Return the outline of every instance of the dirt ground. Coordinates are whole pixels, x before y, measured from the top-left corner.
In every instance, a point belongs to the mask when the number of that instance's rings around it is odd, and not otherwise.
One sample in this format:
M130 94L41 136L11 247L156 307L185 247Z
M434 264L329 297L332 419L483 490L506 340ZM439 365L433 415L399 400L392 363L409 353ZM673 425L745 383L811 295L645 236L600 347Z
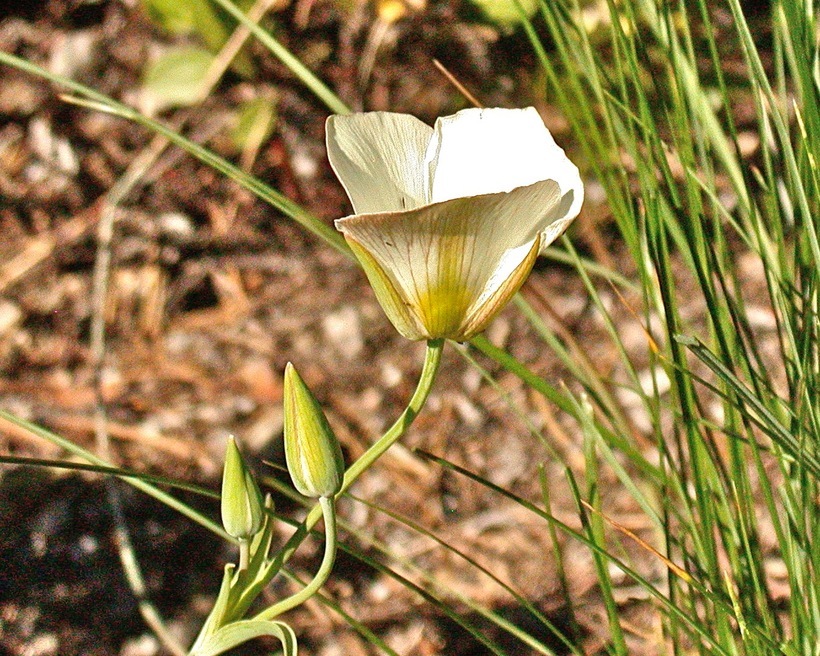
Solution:
M390 327L356 265L217 173L174 148L165 149L117 208L112 245L103 387L115 464L217 488L226 435L236 434L262 475L283 477L263 460L281 464L281 379L285 364L292 360L322 403L351 461L393 420L409 397L421 366L423 346L405 341ZM0 83L0 407L93 449L94 355L91 350L92 281L102 200L153 138L146 130L117 118L66 104L51 84L5 67ZM557 482L560 469L504 399L510 397L570 461L578 448L562 431L557 409L485 360L502 387L497 391L449 344L436 390L412 431L353 489L356 495L410 517L491 569L560 626L566 626L565 602L545 526L529 514L412 452L417 447L447 458L524 497L538 499L538 464ZM99 476L0 464L0 656L137 656L163 653L145 628L117 558L105 488ZM271 14L277 37L355 108L412 112L429 123L468 104L431 62L436 57L486 105L538 107L561 143L569 139L563 120L543 102L542 84L524 36L486 23L469 2L417 2L395 25L379 25L371 3L346 11L329 0L292 0ZM252 172L329 223L350 211L343 191L329 170L322 140L327 110L273 57L255 44L253 79L230 73L201 107L164 111L161 121L185 121L184 134L238 162L228 133L237 105L251 97L272 98L278 115L272 135L247 164ZM0 8L0 47L128 102L137 102L143 66L172 42L129 0L34 0ZM205 530L122 484L125 516L152 598L177 634L189 641L216 593L222 565L233 553ZM436 608L392 579L345 555L325 591L331 599L402 654L463 656L490 653ZM379 546L386 543L395 558L412 560L455 594L466 594L514 621L527 621L518 603L504 590L434 542L360 503L344 501L345 542L386 563ZM539 266L523 291L551 323L568 331L591 358L614 359L595 336L602 329L572 273L547 263ZM315 600L290 615L306 655L369 654L372 648L335 613ZM591 559L578 545L564 544L572 594L580 608L584 648L595 654L602 622ZM489 336L540 374L556 381L566 375L512 307L491 326ZM64 454L42 441L9 431L0 434L0 453L56 459ZM652 636L636 590L624 586L620 603L637 636ZM292 565L304 577L317 566L316 544L306 543ZM580 226L605 220L605 211L591 188ZM556 482L556 514L577 526L570 499ZM579 229L578 248L604 251L595 231ZM639 533L642 520L625 505L619 518ZM183 495L188 501L217 517L215 502ZM503 638L510 654L529 654L522 644ZM464 603L453 601L459 612L486 626ZM408 578L424 581L412 568L396 565ZM282 594L290 584L276 580L270 594ZM279 509L298 516L298 510L280 499ZM262 644L235 653L268 653Z

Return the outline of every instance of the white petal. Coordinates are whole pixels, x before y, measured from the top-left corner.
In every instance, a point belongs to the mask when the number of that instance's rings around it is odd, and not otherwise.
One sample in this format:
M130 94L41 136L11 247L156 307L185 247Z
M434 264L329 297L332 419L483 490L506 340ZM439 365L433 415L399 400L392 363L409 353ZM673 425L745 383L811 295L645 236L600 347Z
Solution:
M353 216L336 221L336 227L368 252L391 282L391 289L426 331L424 338L466 339L482 329L495 313L482 313L482 305L494 295L528 255L540 234L547 229L555 206L561 202L557 182L542 181L513 191L451 200L404 212ZM409 323L407 318L389 309L388 314L397 314L394 325ZM471 319L477 315L483 320L474 326ZM499 310L504 303L493 301Z
M432 133L432 128L411 115L383 112L370 112L343 116L332 116L327 120L326 133L328 155L331 165L346 191L357 214L396 211L415 208L428 202L426 189L427 181L424 159Z
M562 209L561 218L573 219L577 215L583 200L583 187L578 170L556 143L535 109L531 107L524 109L468 109L437 120L426 158L430 169L432 201L436 202L459 197L507 191L542 180L556 180L563 196L573 192Z
M564 194L556 205L551 211L545 221L546 228L541 233L540 253L543 253L549 245L559 237L563 233L578 214L583 200L583 187L582 185L576 190L572 190Z

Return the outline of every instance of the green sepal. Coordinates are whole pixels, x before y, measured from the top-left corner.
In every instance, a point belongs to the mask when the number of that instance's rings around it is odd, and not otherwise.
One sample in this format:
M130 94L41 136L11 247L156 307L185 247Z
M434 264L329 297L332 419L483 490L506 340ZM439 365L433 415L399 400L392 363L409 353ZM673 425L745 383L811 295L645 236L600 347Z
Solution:
M235 581L235 564L231 563L225 565L223 576L219 592L216 598L214 605L200 631L189 653L191 655L199 653L199 649L200 645L207 643L210 638L226 621L226 616L229 611L229 603L231 600L231 591L232 585Z
M211 636L225 626L242 618L261 591L282 565L279 560L269 558L274 531L273 502L269 494L264 502L266 511L261 530L250 541L250 558L246 569L239 571L234 563L226 565L219 592L207 619L203 626L191 652L197 653L201 645L209 641Z

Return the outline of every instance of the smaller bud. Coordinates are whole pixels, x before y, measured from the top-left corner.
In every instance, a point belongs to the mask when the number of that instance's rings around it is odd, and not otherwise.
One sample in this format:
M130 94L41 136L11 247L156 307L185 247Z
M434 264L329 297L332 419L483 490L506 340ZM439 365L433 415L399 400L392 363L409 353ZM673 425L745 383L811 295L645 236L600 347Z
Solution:
M287 466L294 485L301 494L308 497L332 497L340 491L343 483L344 463L339 443L318 403L291 363L287 363L284 377L284 441Z
M261 492L252 474L245 464L234 438L230 436L226 450L223 475L221 499L221 512L223 526L228 534L240 540L247 540L254 536L262 527L264 512Z

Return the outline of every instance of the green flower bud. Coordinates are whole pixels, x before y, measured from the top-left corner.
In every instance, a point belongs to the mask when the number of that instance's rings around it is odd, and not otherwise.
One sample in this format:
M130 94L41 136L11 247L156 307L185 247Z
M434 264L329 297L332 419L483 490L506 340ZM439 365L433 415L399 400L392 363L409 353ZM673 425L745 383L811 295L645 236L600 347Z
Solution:
M264 512L261 492L252 474L243 460L234 438L230 436L226 451L223 475L221 499L221 512L223 526L228 534L240 540L247 540L254 536L262 527Z
M284 441L287 466L295 487L303 495L309 497L332 497L340 491L343 483L344 463L339 444L318 403L291 363L287 363L284 381Z

